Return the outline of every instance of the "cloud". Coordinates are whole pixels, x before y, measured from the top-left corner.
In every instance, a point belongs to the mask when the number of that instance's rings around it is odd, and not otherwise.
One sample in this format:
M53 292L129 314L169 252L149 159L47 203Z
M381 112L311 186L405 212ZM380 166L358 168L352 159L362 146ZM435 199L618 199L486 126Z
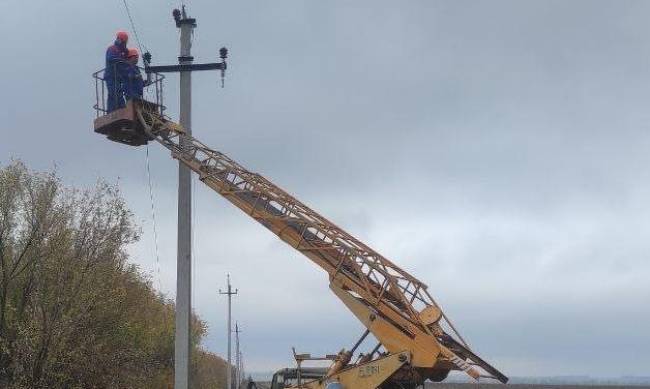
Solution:
M648 283L649 181L648 89L646 17L649 5L639 2L571 1L429 2L244 2L226 5L193 0L189 11L199 18L193 48L197 62L216 60L218 47L229 46L231 55L225 89L220 89L218 73L197 73L194 77L194 132L200 139L270 179L423 280L480 354L511 375L542 374L647 375L649 337L640 323L647 323ZM6 52L14 59L0 63L0 120L5 141L0 143L2 161L18 156L38 170L56 165L69 184L90 185L100 176L119 183L144 230L143 240L132 248L132 256L171 297L175 288L176 164L163 149L150 145L149 158L154 186L160 260L155 259L144 151L109 143L92 132L94 89L89 75L102 66L103 52L115 30L129 26L119 3L59 2L20 3L10 0L0 22ZM211 191L195 183L194 307L211 327L205 346L222 354L225 349L225 301L217 293L229 271L241 293L235 298L235 314L244 329L242 341L249 370L269 370L291 363L290 346L321 355L351 345L363 329L329 291L325 274ZM167 8L151 0L131 3L140 36L158 64L175 62L178 35ZM166 87L169 115L177 117L177 77L170 74ZM39 22L25 29L25 19Z

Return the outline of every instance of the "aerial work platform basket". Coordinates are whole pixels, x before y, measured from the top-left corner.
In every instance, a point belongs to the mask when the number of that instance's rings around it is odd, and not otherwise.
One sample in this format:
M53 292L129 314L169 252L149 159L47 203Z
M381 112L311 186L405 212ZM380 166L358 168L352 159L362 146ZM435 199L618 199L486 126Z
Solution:
M97 113L94 122L94 132L104 135L110 140L131 146L146 145L152 138L146 134L138 116L138 111L143 110L164 117L163 90L163 84L164 76L154 72L147 73L143 99L135 98L126 100L121 91L125 88L119 86L118 82L112 83L116 85L117 93L110 95L106 80L104 76L104 69L94 73L96 96L96 103L93 107ZM109 111L109 100L115 99L111 105L119 108Z

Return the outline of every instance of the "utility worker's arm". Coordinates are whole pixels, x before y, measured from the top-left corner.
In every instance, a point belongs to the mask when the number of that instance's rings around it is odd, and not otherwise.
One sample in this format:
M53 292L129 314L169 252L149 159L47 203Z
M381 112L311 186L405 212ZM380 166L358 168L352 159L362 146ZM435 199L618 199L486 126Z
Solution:
M119 70L120 64L124 63L124 55L122 51L117 48L113 46L108 49L106 53L106 62L107 66L109 66L114 70Z
M118 60L121 60L123 57L123 52L116 47L112 46L107 49L106 56L106 60L107 64L111 64Z

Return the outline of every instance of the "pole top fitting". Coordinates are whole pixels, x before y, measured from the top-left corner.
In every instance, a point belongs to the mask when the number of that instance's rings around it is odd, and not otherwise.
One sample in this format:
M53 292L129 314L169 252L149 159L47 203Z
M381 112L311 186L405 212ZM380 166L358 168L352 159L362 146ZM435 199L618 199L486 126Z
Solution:
M177 28L179 28L183 25L188 24L192 26L192 27L196 27L197 26L196 19L194 18L188 18L186 12L185 13L185 8L183 5L183 10L175 9L173 10L172 14Z
M151 64L152 56L150 52L148 51L144 53L143 57L143 61L145 65L145 67L147 67Z

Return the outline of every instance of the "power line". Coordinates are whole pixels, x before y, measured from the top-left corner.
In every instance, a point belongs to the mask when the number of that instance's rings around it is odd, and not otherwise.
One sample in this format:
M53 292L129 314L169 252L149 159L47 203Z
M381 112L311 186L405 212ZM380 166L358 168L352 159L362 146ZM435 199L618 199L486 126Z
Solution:
M141 43L135 24L128 5L127 0L123 0L123 3L128 17L130 22L131 27L133 31L141 53L144 53L143 46Z
M159 250L158 243L157 228L155 208L154 203L155 205L151 175L150 169L149 148L147 144L146 149L146 166L151 206L151 211L153 228L154 242L155 251L156 259L156 267L158 287L159 291L161 291L160 267Z

